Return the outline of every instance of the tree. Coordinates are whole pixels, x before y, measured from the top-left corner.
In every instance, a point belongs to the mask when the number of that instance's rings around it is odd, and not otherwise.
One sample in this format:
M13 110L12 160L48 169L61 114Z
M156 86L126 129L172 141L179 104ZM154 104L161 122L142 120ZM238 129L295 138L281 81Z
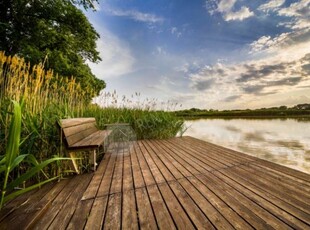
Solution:
M45 60L45 67L53 69L57 73L63 76L76 77L78 81L84 89L90 88L94 89L96 94L105 87L105 82L96 78L92 73L89 67L86 63L87 60L94 62L100 61L99 53L96 49L96 41L100 36L91 25L82 11L72 4L79 4L85 7L94 9L93 0L0 0L0 49L5 51L8 55L18 55L23 57L32 64L36 64ZM96 95L89 95L90 98Z

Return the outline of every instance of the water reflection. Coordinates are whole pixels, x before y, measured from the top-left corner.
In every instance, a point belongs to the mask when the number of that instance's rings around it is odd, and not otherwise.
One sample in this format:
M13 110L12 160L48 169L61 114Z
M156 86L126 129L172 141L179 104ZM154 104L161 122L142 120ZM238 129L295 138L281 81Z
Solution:
M186 124L189 128L184 135L188 135L220 145L239 151L264 159L293 168L310 174L310 120L304 119L220 119L202 119L196 120L186 121Z

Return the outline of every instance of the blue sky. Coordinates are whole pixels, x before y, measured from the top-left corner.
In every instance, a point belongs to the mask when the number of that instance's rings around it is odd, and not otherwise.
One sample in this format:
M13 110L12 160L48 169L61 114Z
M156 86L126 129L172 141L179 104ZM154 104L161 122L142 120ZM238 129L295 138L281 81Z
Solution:
M147 1L137 0L107 0L99 2L96 12L89 11L85 13L101 37L97 43L102 61L96 64L89 63L93 72L97 77L106 81L107 85L105 92L116 90L119 95L124 95L129 98L133 94L140 92L142 98L156 98L162 101L171 101L182 105L182 109L194 107L208 109L258 108L285 105L291 106L300 103L310 103L310 0L293 1L289 0L254 1L236 0L211 0L207 1L197 0L151 0Z

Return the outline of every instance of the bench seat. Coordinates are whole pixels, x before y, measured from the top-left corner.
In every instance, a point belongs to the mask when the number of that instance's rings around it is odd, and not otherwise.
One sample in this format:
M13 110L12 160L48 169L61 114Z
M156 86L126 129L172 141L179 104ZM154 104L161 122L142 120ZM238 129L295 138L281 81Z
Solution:
M70 146L68 146L68 149L81 149L98 148L104 144L104 142L109 135L110 135L112 131L110 130L99 130L94 133L93 133L81 140L75 143Z
M92 118L79 118L61 119L58 124L61 131L61 139L64 143L66 148L68 151L72 161L73 165L73 169L78 173L79 173L78 165L76 159L75 152L80 151L93 150L89 158L90 163L94 165L94 172L96 169L96 152L100 153L99 152L99 147L105 147L104 145L112 131L110 130L99 130L97 127L95 118L91 117Z

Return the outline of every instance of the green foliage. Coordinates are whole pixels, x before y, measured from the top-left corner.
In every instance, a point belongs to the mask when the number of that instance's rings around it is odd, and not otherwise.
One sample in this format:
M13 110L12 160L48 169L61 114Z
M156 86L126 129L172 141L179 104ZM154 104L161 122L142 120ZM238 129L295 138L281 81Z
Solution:
M44 62L46 69L52 68L55 73L69 77L74 76L86 92L90 89L94 89L91 94L87 95L89 99L98 94L101 89L105 88L105 82L96 78L92 73L85 60L96 62L100 60L99 54L96 48L96 41L99 37L99 35L81 11L71 3L80 4L87 8L93 8L94 1L90 0L39 0L35 1L29 0L21 0L19 1L1 1L0 16L0 50L4 50L8 55L18 55L24 57L27 62L34 63Z
M105 124L118 123L129 123L135 132L138 139L162 139L176 136L177 133L183 128L184 122L172 114L164 111L153 111L145 110L138 108L117 108L109 107L104 109L99 107L95 105L93 105L86 108L84 112L84 117L95 117L98 124L99 128L103 129L105 126Z
M301 116L310 116L310 104L300 104L289 108L286 106L275 107L271 108L264 108L252 110L248 109L244 110L226 110L222 111L214 110L201 110L197 109L183 110L173 112L176 116L185 118L218 117L278 117Z
M31 68L22 58L6 56L3 52L0 52L0 153L0 170L8 168L3 164L7 164L6 152L14 152L10 166L10 175L8 181L11 185L5 186L4 194L10 194L4 199L9 199L21 191L11 193L14 186L18 185L31 177L30 184L51 178L55 178L61 174L68 172L66 161L57 161L53 156L62 157L64 153L61 148L60 137L56 124L59 119L78 117L95 117L101 130L106 124L117 123L129 123L133 128L139 139L150 138L163 138L175 136L178 130L182 128L183 122L170 113L159 111L152 111L155 105L155 100L138 101L134 102L127 99L117 100L116 93L105 95L113 102L110 106L104 103L105 109L90 103L80 85L74 78L69 80L53 74L53 71L45 71L41 64L35 65ZM18 101L23 101L22 125L11 128L11 99ZM86 161L80 160L82 168L88 169ZM17 140L20 134L22 141ZM14 141L15 145L7 145ZM20 150L20 154L16 154L16 150ZM0 176L0 182L5 177ZM118 105L116 101L124 103ZM81 153L82 158L85 153Z
M0 155L0 169L1 181L2 186L1 191L0 205L0 209L3 207L4 203L10 200L19 195L53 180L57 179L59 177L49 178L41 182L35 184L31 186L26 189L20 190L14 190L15 187L19 185L28 180L38 173L41 172L44 167L53 162L61 160L66 158L59 158L55 157L44 161L40 163L38 163L33 155L29 154L19 154L20 141L21 129L22 117L21 106L17 102L13 101L13 116L8 133L8 137L6 145L6 150L4 155ZM29 162L33 162L32 166L29 166L27 171L19 176L12 179L9 177L13 170L18 170L21 164L26 161L27 158L29 158Z

